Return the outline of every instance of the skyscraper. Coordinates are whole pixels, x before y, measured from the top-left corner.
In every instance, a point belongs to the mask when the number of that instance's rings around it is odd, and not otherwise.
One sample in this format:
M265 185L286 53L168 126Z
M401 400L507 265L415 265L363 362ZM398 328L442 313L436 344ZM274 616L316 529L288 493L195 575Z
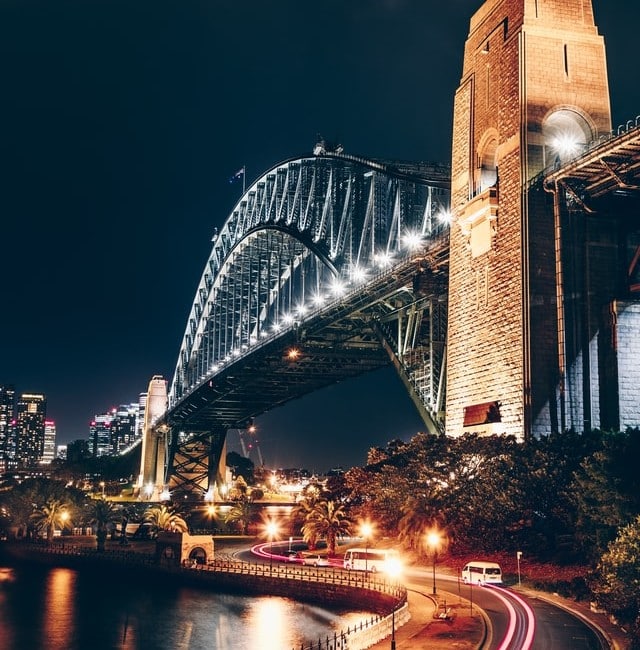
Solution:
M131 404L120 405L115 411L111 434L112 446L112 454L119 454L132 445L136 439L138 419L139 406L136 402Z
M56 458L56 429L55 422L51 420L46 420L45 422L43 456L42 454L41 464L50 464Z
M96 414L90 424L90 446L91 452L94 457L109 455L112 453L111 431L111 426L114 419L114 413Z
M10 466L12 461L15 462L15 438L13 424L15 413L15 388L11 385L0 385L0 473L6 471Z
M43 456L44 448L46 409L47 402L45 394L40 393L22 393L17 403L17 413L15 429L16 433L16 457L19 467L31 467L39 464Z

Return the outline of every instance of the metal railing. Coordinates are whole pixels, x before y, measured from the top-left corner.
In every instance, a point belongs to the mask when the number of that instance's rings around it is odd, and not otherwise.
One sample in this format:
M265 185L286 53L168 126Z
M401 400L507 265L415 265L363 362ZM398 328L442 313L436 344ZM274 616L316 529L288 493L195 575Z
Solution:
M62 540L49 543L34 542L28 545L32 551L53 555L85 558L131 566L154 568L165 573L199 575L205 581L208 574L214 583L216 574L236 575L281 580L297 580L319 584L338 585L356 589L364 589L391 596L394 602L393 611L385 615L374 615L345 630L335 631L316 641L306 641L291 650L352 650L369 647L371 638L382 639L391 634L391 627L401 611L407 617L407 590L401 583L387 579L382 575L333 567L318 567L306 566L296 563L256 563L237 560L232 555L218 554L216 559L206 564L198 564L195 568L191 566L159 564L156 555L123 549L102 551ZM366 641L359 642L358 638L367 637Z

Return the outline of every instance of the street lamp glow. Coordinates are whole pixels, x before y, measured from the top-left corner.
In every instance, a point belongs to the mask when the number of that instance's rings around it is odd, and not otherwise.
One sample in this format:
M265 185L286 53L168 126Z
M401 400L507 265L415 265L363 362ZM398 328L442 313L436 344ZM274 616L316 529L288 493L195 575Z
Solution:
M340 296L344 294L346 290L345 284L336 278L331 285L331 289L332 293L336 296Z
M381 268L386 268L390 266L393 261L393 257L387 252L379 253L374 256L374 261L377 266Z
M419 233L413 232L408 232L403 238L403 242L404 246L410 250L414 250L420 247L422 242L422 238Z
M361 523L360 528L360 535L364 538L365 542L365 574L369 575L368 574L368 550L369 540L373 533L374 528L372 524L368 520Z
M453 216L452 211L444 209L446 210L442 210L437 213L437 217L440 222L447 224L451 224L453 220Z
M571 133L561 133L551 140L550 144L552 148L556 150L561 160L567 160L579 153L581 144L575 134Z
M357 265L351 272L351 278L354 282L359 283L366 281L367 277L367 273L365 269Z
M325 302L325 297L319 293L317 293L312 296L312 302L316 307L322 306Z
M268 538L270 542L270 554L269 561L270 571L272 570L273 550L273 542L274 538L278 535L279 528L276 522L270 519L265 526L265 531Z
M441 547L443 541L441 532L437 529L431 529L426 535L426 543L433 555L433 594L437 594L436 587L436 578L435 574L437 555Z

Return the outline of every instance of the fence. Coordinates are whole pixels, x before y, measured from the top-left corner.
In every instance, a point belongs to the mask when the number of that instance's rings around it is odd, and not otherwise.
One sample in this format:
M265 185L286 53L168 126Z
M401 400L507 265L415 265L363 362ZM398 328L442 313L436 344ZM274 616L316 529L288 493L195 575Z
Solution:
M215 579L223 575L266 580L273 585L281 581L297 581L314 586L314 594L317 598L322 585L357 590L365 590L372 595L378 594L384 597L386 603L393 602L390 612L373 616L346 630L335 631L316 641L308 641L291 650L363 650L392 634L396 628L404 624L410 617L407 605L407 592L404 586L381 575L329 567L313 567L296 564L240 562L231 556L219 556L209 564L192 567L159 565L155 555L128 550L107 550L100 552L93 548L57 540L51 544L43 543L19 544L24 550L71 559L76 558L111 563L129 567L135 566L166 574L172 574L194 579L201 583L220 583Z

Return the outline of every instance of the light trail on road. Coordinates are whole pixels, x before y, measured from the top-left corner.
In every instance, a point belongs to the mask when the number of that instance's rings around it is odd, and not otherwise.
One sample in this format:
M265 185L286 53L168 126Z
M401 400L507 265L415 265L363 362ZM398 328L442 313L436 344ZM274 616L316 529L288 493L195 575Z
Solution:
M502 601L506 608L509 614L509 622L506 634L498 647L498 650L530 650L533 644L536 625L534 613L531 607L520 597L508 589L486 585L486 588L491 589L498 599Z

